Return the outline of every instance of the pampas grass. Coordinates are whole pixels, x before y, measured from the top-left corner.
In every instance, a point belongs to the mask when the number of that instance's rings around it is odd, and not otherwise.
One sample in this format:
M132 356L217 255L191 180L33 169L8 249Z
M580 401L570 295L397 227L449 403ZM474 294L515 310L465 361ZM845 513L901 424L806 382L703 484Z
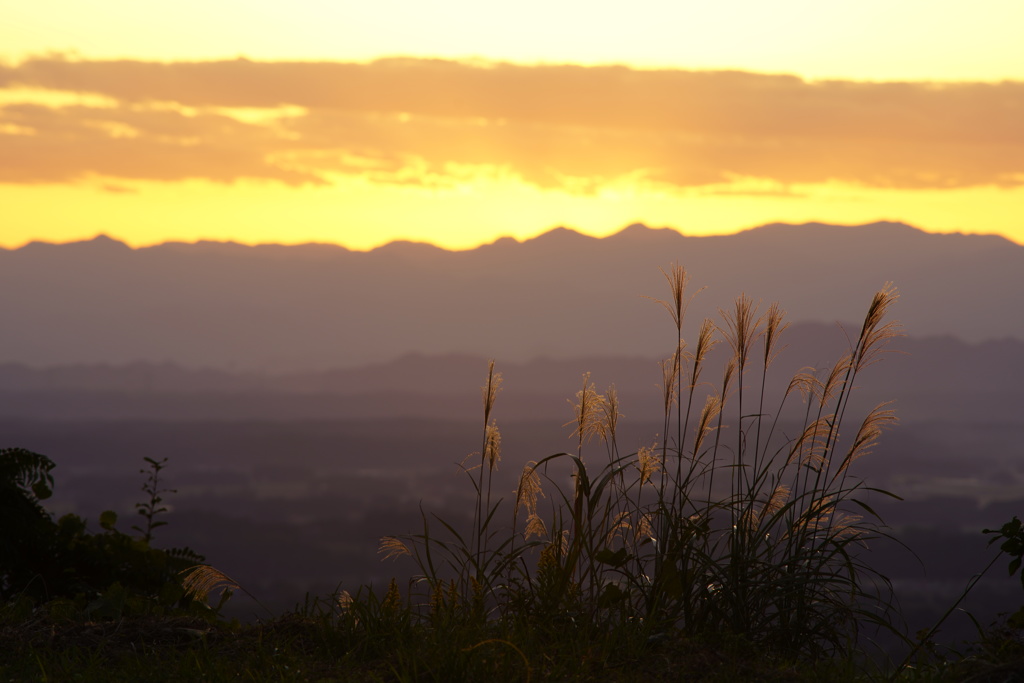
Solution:
M669 314L673 330L670 355L662 363L663 433L653 445L623 456L616 441L620 406L614 388L600 393L586 373L572 403L575 453L559 452L524 465L508 518L499 514L503 502L493 497L491 473L498 463L499 432L493 418L501 379L491 361L483 389L483 434L478 466L465 470L476 495L472 527L466 533L424 512L422 533L384 539L382 550L389 557L411 556L417 567L423 605L441 590L458 593L448 602L473 608L473 619L538 623L578 619L653 636L672 631L700 638L712 634L742 638L767 650L801 656L849 656L857 651L866 627L892 629L893 610L888 581L859 559L865 545L887 537L867 498L891 494L867 486L853 475L857 460L868 456L883 430L897 419L887 403L878 404L860 423L851 440L842 439L845 416L858 373L878 359L899 326L883 321L898 294L887 284L873 297L858 335L850 340L849 352L828 368L802 370L773 393L770 371L788 327L782 307L774 303L765 308L744 294L715 321L701 321L692 348L685 340L688 274L680 266L664 271L670 294L667 300L656 300ZM707 354L722 342L732 351L717 380L708 381ZM791 437L782 418L796 409L803 422ZM595 460L590 452L592 441L600 442L607 457Z

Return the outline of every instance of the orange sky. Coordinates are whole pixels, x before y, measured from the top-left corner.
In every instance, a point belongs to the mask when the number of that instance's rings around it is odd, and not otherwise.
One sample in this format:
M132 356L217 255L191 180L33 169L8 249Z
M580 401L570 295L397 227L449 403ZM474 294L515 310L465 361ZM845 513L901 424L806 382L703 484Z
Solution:
M859 223L883 219L905 221L929 230L998 233L1024 244L1024 52L1010 27L1024 25L1024 3L984 0L953 11L913 0L894 8L892 3L825 4L789 0L771 5L735 0L708 9L650 1L627 13L573 2L545 14L530 1L504 13L453 0L431 5L393 2L358 10L327 2L267 3L185 2L158 23L133 3L112 0L88 4L43 0L14 9L0 32L0 224L0 247L16 247L30 240L68 241L106 233L135 245L203 239L289 243L334 242L362 250L399 238L465 249L507 234L522 239L563 224L600 236L637 221L694 234L719 234L773 221Z

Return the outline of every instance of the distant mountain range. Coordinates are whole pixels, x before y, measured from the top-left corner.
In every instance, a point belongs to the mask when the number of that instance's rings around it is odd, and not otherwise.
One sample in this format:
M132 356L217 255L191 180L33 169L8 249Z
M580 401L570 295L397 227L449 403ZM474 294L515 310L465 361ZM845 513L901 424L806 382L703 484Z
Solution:
M343 419L405 416L473 420L480 414L480 388L486 377L487 359L478 355L411 355L358 368L273 375L183 368L174 364L81 365L32 368L22 364L0 364L0 419ZM1010 339L972 344L949 337L901 337L892 340L878 363L865 369L857 381L856 410L863 413L881 401L892 400L903 419L1024 424L1019 408L1024 402L1024 342ZM504 418L569 420L573 414L568 402L581 387L585 371L601 392L614 383L622 401L622 412L634 419L657 419L662 413L658 358L624 357L591 357L559 360L544 359L496 364L505 379L497 413ZM790 377L807 366L823 369L835 362L846 348L846 331L835 325L804 323L789 327L782 339L784 345L769 373L770 393L784 391ZM703 380L717 385L728 350L722 344L708 357ZM744 384L758 383L760 375L754 370Z
M842 226L814 224L772 224L730 236L687 237L674 230L633 225L610 237L597 240L561 227L522 243L507 237L473 250L452 252L421 243L398 242L364 253L329 245L247 246L230 243L165 244L137 250L102 236L89 241L59 245L32 243L15 250L0 250L0 361L34 366L149 363L222 370L237 373L302 373L386 363L412 354L493 357L504 363L591 357L659 357L672 347L673 328L663 309L643 296L666 298L669 294L659 269L678 261L691 273L691 292L707 287L693 299L683 335L694 335L701 318L728 307L742 291L764 302L779 301L791 321L859 322L874 292L891 280L902 294L892 313L914 337L949 336L973 343L1004 339L1023 340L1024 248L998 236L934 235L900 223Z

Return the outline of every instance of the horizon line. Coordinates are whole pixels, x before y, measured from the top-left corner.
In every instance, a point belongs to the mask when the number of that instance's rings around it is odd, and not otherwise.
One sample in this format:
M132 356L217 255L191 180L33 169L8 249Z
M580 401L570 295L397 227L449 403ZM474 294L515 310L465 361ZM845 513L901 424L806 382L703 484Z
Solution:
M198 238L192 241L173 239L151 242L134 243L122 237L105 232L97 232L90 237L76 238L60 241L49 240L43 237L30 239L16 246L5 246L0 243L0 250L17 251L33 245L61 246L89 243L105 239L133 250L137 250L172 245L194 246L203 245L230 245L253 248L262 247L335 247L354 253L369 253L394 245L408 245L425 246L452 253L466 252L508 241L523 244L556 233L574 234L588 239L601 240L622 235L632 230L642 229L652 232L671 231L685 238L696 239L734 236L743 233L774 227L798 227L817 226L843 228L861 228L881 225L902 226L927 235L953 235L1002 238L1020 247L1024 244L998 232L966 232L962 230L943 231L933 230L898 220L880 218L866 223L835 223L813 220L798 223L775 221L709 234L687 234L681 229L669 225L654 227L640 221L635 221L621 228L602 234L595 231L559 224L522 239L509 235L502 235L489 241L484 240L467 247L452 247L429 241L399 238L387 240L367 249L356 249L339 242L279 242L253 242L236 239L220 239Z

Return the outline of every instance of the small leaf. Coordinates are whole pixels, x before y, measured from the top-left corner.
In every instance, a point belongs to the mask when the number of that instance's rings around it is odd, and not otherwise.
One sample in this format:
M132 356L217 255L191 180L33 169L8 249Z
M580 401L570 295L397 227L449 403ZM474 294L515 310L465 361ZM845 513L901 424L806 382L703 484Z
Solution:
M1009 575L1013 576L1020 567L1022 559L1019 556L1009 563Z
M114 511L106 510L100 514L99 519L100 526L105 530L109 531L113 531L117 521L117 515Z
M615 567L620 567L628 561L629 556L625 549L621 548L614 552L606 548L595 553L594 558L599 562Z
M32 484L31 488L36 498L40 500L44 500L48 498L53 494L51 489L44 480L38 480Z
M626 598L626 594L615 584L607 584L598 599L598 606L602 608L607 608L613 605L621 602Z

